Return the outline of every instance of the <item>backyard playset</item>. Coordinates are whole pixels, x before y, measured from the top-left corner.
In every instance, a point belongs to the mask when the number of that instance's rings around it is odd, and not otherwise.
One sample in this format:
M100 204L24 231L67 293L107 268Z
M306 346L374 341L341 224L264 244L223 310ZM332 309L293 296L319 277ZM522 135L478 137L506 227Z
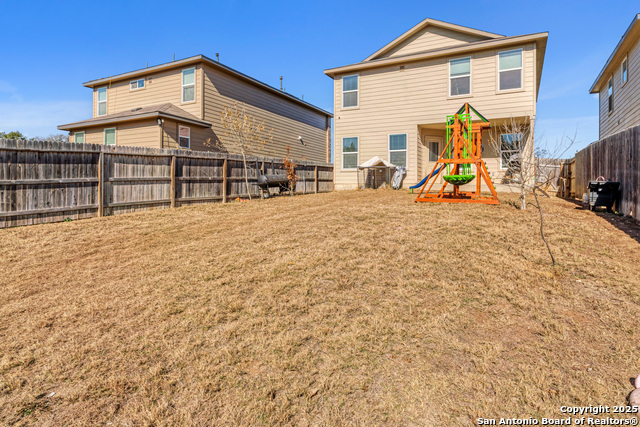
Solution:
M466 102L455 115L447 116L446 127L446 144L433 169L416 187L420 185L420 191L415 201L420 202L475 203L492 204L499 204L499 200L485 164L482 158L482 131L490 128L490 122ZM475 191L463 191L459 188L475 180ZM441 175L444 182L438 192L430 192ZM481 195L481 179L485 182L490 191L491 195ZM481 120L477 123L472 123L471 111ZM450 183L453 187L452 191L444 192Z

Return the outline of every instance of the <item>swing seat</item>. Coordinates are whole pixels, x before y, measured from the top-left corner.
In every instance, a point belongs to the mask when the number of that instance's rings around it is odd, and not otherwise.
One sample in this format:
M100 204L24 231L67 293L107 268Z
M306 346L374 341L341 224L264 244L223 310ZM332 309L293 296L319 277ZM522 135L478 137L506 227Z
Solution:
M444 174L443 179L447 182L454 185L464 185L472 181L475 177L475 175L471 174L466 174L464 175L445 175Z

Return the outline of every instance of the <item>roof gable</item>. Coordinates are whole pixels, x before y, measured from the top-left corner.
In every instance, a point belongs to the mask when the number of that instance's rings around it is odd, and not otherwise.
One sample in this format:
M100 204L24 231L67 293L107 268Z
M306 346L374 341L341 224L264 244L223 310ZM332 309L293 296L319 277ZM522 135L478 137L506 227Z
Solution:
M427 18L364 60L363 62L379 59L407 55L437 49L462 45L475 42L505 37L502 35L496 34L431 19Z
M621 38L591 87L589 92L592 94L600 92L605 86L605 84L611 76L615 68L619 66L629 50L640 40L640 14L636 14L633 18L629 26Z
M81 121L57 126L61 130L69 130L107 124L118 123L160 117L164 117L181 121L204 127L210 127L211 123L203 121L182 109L170 103L134 108L129 110L93 118Z

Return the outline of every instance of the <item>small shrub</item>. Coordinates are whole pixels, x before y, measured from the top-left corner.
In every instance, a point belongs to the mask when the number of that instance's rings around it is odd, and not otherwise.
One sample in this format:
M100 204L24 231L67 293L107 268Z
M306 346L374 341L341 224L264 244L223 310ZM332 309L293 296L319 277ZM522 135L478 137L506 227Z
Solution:
M297 173L296 175L295 169L297 166L296 162L290 158L290 146L286 146L287 153L285 158L283 158L283 161L289 183L290 194L293 195L295 190L298 178Z

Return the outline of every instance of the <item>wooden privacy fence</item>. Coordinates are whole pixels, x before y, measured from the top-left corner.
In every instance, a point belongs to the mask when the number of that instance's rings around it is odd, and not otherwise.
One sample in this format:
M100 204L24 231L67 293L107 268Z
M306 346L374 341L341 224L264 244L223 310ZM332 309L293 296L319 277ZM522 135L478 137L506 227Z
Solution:
M561 197L568 198L575 198L575 158L572 159L564 160L561 161L560 171L559 184L557 195Z
M640 125L615 134L592 144L575 154L575 181L571 183L576 186L570 190L577 197L581 198L583 194L588 192L588 184L590 180L594 180L601 176L610 181L619 181L621 185L621 193L617 210L625 215L631 215L636 219L640 219L640 201L639 197L640 189Z
M211 202L226 202L234 199L248 197L244 176L244 164L241 155L211 152L133 147L0 139L0 228L124 213L157 208L164 208ZM302 194L333 191L333 164L297 160L296 172L299 178L294 192ZM261 173L286 174L282 159L247 156L249 187L252 197L261 196L256 177Z

